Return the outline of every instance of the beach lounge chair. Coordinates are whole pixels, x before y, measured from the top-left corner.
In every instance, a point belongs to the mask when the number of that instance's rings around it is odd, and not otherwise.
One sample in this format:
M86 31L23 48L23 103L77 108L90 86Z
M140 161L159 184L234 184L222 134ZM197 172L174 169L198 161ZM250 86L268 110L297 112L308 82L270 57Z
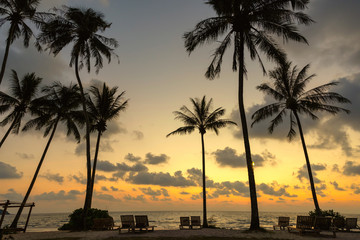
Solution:
M134 216L132 215L121 215L120 217L121 221L121 225L122 224L120 228L119 227L119 232L120 234L122 229L127 229L129 233L130 231L134 232L135 223L134 218Z
M296 226L295 227L291 226L288 226L288 230L289 232L294 231L298 231L300 234L301 235L305 233L305 231L313 231L314 227L315 217L311 216L297 216Z
M114 226L114 222L112 217L108 218L95 218L93 219L93 223L92 230L112 230Z
M141 231L145 230L146 232L150 231L154 231L154 228L157 226L149 226L148 217L147 215L135 215L135 220L136 222L135 227L135 231L138 230L141 232Z
M359 229L359 226L357 224L357 218L346 218L345 223L345 227L347 232L348 230L348 232L352 229Z
M195 227L199 227L200 230L202 228L201 223L201 221L200 216L191 216L191 229L193 229Z
M180 230L184 229L184 227L188 227L186 228L191 229L190 220L190 218L188 217L180 217L180 224L179 226Z
M284 229L289 226L290 218L291 217L279 217L278 220L278 224L273 226L273 229L276 230L276 227L279 227L281 231L282 230L286 230Z

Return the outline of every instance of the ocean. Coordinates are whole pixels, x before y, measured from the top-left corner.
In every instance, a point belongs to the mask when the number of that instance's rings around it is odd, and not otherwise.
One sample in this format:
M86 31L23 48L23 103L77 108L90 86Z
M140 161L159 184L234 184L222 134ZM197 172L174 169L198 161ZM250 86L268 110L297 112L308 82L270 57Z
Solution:
M129 214L138 215L148 215L150 225L155 225L158 230L165 230L178 229L179 227L180 216L202 216L202 211L141 211L137 212L108 212L114 219L116 227L121 225L120 219L120 215L125 215ZM250 212L236 211L208 211L208 223L217 227L229 229L247 229L250 225ZM68 222L69 217L69 213L58 213L38 214L34 213L31 216L28 226L27 231L30 232L55 231L64 224ZM296 213L282 212L260 212L260 225L266 229L272 229L272 226L277 223L278 216L286 216L290 217L290 224L296 224L296 215L307 215L307 213L301 212ZM6 215L2 227L10 224L14 215ZM360 220L360 214L346 214L345 217L356 217ZM25 216L18 221L20 226L25 223Z

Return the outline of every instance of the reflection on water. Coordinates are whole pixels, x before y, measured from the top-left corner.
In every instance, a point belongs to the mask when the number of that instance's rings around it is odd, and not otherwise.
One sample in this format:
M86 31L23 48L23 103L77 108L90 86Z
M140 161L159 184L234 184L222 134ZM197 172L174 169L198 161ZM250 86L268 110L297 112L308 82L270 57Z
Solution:
M150 224L157 226L157 229L178 229L180 216L202 216L202 211L144 211L140 212L110 212L110 215L114 218L115 224L117 226L121 225L120 219L120 215L132 214L137 215L148 215ZM208 214L208 220L210 225L214 225L217 227L231 229L247 229L250 225L250 212L242 212L238 211L234 212L226 211L210 211ZM55 213L51 214L32 214L30 220L27 231L35 232L46 231L54 231L68 221L68 217L69 213ZM278 216L286 216L290 217L290 224L296 224L296 215L307 215L307 213L280 213L264 212L260 214L260 225L267 229L272 229L272 227L277 221ZM10 215L6 215L3 226L9 225L15 214ZM26 220L26 214L19 220L19 226L23 226ZM346 217L356 217L360 219L360 215L346 214Z

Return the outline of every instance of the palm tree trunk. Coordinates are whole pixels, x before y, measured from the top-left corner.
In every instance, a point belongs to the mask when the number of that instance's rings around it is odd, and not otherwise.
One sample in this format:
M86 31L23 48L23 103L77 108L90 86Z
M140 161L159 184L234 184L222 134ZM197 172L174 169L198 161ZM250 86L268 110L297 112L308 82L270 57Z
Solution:
M3 60L0 73L0 84L1 86L2 79L3 79L6 67L7 59L8 59L9 49L11 44L11 40L13 31L13 25L11 25L9 35L6 42L6 46Z
M27 191L20 207L10 227L11 228L17 228L17 224L18 222L24 207L31 192L36 180L41 167L44 160L47 152L49 148L51 142L54 136L58 123L60 118L58 118L55 123L52 131L50 136L38 165L32 180L29 187Z
M90 207L92 203L92 198L93 194L94 184L96 173L96 168L98 155L100 142L101 136L101 131L98 131L97 141L96 146L94 158L92 174L91 181L91 188L90 192L89 201Z
M251 153L248 131L245 112L244 101L243 97L244 77L244 37L242 33L237 33L241 35L240 36L239 57L238 56L239 66L239 80L238 99L240 116L242 128L243 137L245 150L249 184L251 205L251 219L250 230L256 230L260 228L257 199L255 179L254 175L253 164Z
M304 152L307 166L309 177L311 188L312 194L316 212L317 214L320 213L320 209L317 198L315 186L312 173L311 167L309 159L306 145L304 137L300 120L297 114L297 112L293 111L294 114L296 118L298 126L301 139Z
M82 220L83 220L83 227L85 231L86 229L86 218L88 210L89 209L91 208L90 196L91 188L91 165L90 144L90 123L88 115L86 109L86 101L84 92L81 80L79 75L78 62L78 55L76 56L75 65L75 71L76 77L78 82L81 95L81 97L83 109L86 125L86 153L87 179L86 194L84 204Z
M15 125L16 121L17 123L18 117L17 115L16 117L7 131L2 139L0 143L0 148L1 148L6 139Z
M201 133L202 151L202 170L203 174L202 178L203 182L203 227L206 228L208 227L207 218L206 198L206 182L205 165L205 154L204 139L204 135L205 134Z

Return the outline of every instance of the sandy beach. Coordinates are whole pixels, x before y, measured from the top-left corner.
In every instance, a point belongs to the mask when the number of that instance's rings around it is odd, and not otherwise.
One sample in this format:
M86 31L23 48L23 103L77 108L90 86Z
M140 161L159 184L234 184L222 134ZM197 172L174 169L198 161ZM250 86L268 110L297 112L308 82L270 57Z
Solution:
M157 239L219 239L223 238L232 239L289 239L293 240L308 239L316 240L317 239L328 239L332 238L332 234L328 232L322 232L320 235L308 234L301 236L297 233L289 233L286 231L273 231L253 233L243 233L245 231L224 229L202 229L198 230L161 230L145 233L124 233L119 234L118 230L108 231L98 231L76 232L59 231L45 232L33 232L13 234L4 237L9 239L22 240L49 239L128 239L126 238L142 239L152 238ZM353 232L349 233L345 232L338 232L336 239L343 240L350 240L360 239L360 233Z

